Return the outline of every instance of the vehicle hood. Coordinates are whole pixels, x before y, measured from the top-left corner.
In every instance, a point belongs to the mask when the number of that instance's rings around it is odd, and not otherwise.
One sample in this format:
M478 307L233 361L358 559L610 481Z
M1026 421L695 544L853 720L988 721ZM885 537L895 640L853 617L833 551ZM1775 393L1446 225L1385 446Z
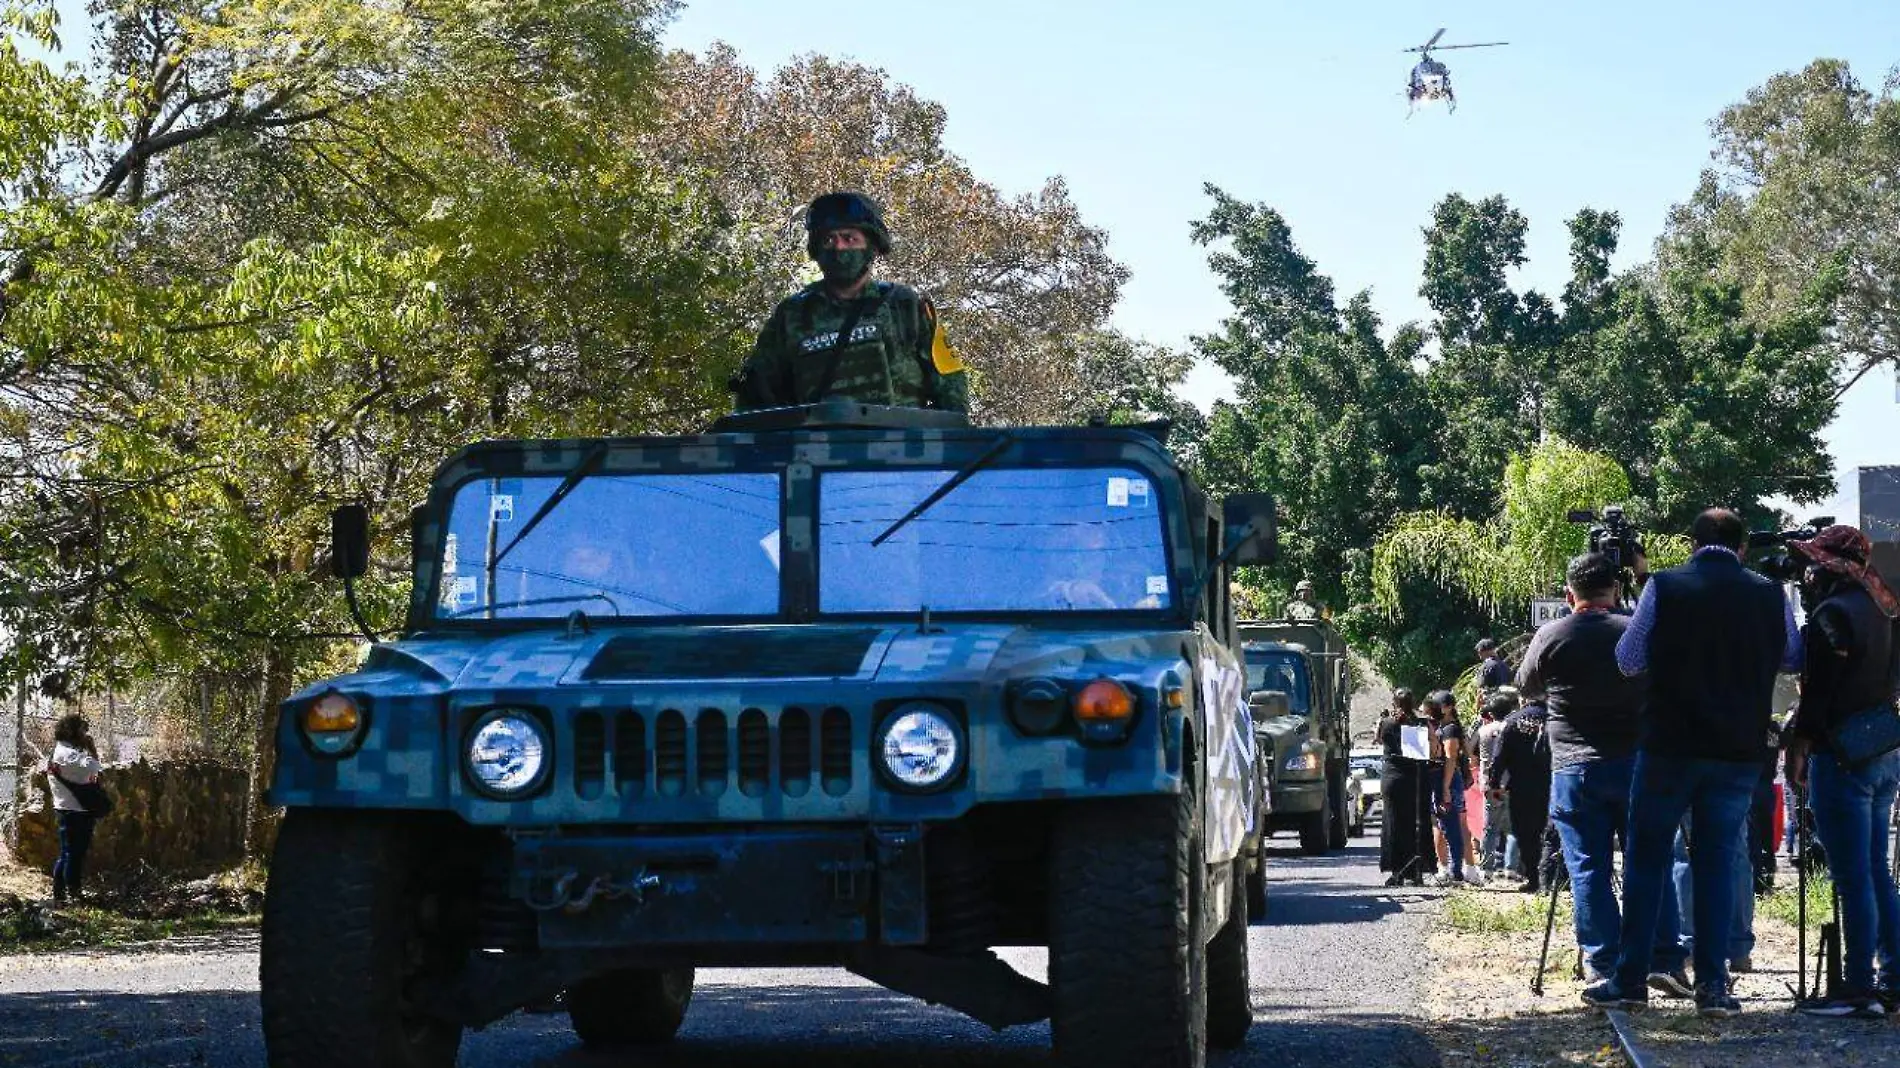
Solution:
M1034 675L1127 674L1152 670L1158 657L1182 663L1185 635L1168 631L1084 630L1023 624L933 624L928 634L909 623L615 628L568 636L559 628L491 635L427 635L374 646L360 671L310 687L306 694L333 686L382 691L424 692L517 689L655 682L728 685L796 680L973 683Z

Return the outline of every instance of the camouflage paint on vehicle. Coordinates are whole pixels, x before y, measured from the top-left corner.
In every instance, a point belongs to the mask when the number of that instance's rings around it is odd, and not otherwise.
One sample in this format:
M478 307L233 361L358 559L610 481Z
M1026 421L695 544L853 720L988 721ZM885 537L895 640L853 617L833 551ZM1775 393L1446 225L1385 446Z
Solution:
M285 702L278 723L279 760L268 798L277 806L449 811L473 825L528 829L583 825L855 824L948 822L981 805L1180 792L1184 739L1192 732L1204 754L1208 860L1229 862L1252 831L1255 745L1236 656L1183 601L1209 551L1208 504L1152 434L1128 428L1032 428L1007 431L1013 443L998 468L1112 464L1140 471L1156 489L1168 553L1170 609L1105 613L1039 613L1019 620L941 616L923 634L916 613L828 619L817 612L816 478L837 469L954 471L997 443L999 430L962 427L712 433L690 437L490 442L466 447L446 463L414 521L415 580L405 637L375 646L359 671L315 683ZM595 618L579 629L546 620L437 620L446 517L457 488L472 480L562 475L604 445L596 475L768 471L781 476L781 612L774 621L736 626L716 620ZM795 668L802 649L820 634L857 635L865 649L854 674L619 680L586 678L612 641L627 633L678 638L712 649L733 640ZM967 769L953 788L924 795L887 789L872 764L871 735L892 706L914 698L938 702L958 712L970 738ZM1080 683L1103 675L1127 683L1141 701L1132 734L1120 745L1085 744L1072 733L1027 737L1003 713L1010 683L1033 675ZM529 709L550 733L553 770L545 789L525 800L494 800L472 787L462 769L464 738L478 715L499 707ZM344 756L322 756L306 743L299 725L304 708L331 690L349 695L367 712L361 737ZM1162 707L1168 687L1185 687L1181 708ZM806 749L784 744L789 723Z

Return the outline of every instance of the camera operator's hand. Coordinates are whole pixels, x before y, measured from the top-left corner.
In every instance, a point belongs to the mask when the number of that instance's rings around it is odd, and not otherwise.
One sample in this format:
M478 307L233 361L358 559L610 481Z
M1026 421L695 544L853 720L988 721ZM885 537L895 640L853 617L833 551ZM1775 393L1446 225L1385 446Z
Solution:
M1785 750L1785 776L1788 783L1796 788L1805 789L1807 785L1808 760L1810 748L1809 739L1797 737L1789 741Z

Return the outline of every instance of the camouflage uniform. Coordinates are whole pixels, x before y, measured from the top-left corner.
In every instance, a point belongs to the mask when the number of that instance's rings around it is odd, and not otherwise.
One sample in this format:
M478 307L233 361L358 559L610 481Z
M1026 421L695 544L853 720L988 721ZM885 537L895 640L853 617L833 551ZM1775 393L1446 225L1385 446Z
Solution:
M1296 599L1287 603L1284 608L1283 615L1285 619L1304 621L1318 620L1323 616L1320 607L1313 603Z
M844 395L865 403L968 411L967 375L959 358L948 344L933 304L915 290L892 282L871 281L856 300L838 300L820 283L814 283L780 303L765 325L736 382L738 410L812 403L831 395ZM849 337L840 348L837 335L853 317L854 305L857 315Z

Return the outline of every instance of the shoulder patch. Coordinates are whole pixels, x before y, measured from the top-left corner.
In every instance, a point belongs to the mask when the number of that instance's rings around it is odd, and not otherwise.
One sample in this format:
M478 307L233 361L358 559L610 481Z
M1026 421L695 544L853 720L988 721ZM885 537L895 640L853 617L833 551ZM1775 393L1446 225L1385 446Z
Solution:
M933 310L926 304L926 315L931 327L931 354L933 365L939 374L946 375L964 371L964 365L958 355L949 345L941 322L937 321Z

